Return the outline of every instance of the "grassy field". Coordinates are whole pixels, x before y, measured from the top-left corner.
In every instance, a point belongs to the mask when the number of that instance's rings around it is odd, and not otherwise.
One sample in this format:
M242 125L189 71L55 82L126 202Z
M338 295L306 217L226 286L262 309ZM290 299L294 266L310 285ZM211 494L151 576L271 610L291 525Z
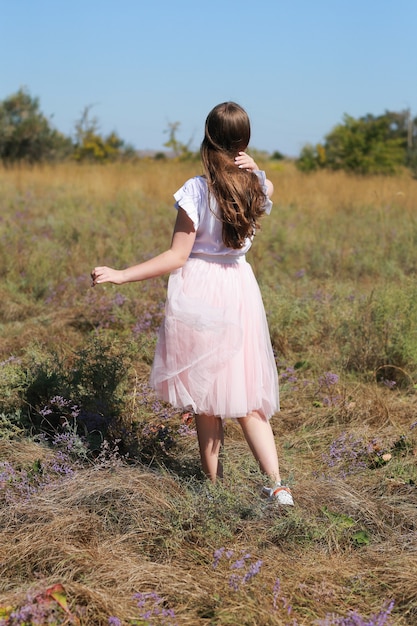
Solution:
M137 285L91 287L89 272L98 263L123 267L151 256L169 246L174 218L172 193L200 169L198 163L143 161L136 164L0 170L0 626L57 624L104 625L289 625L354 626L415 625L417 621L417 288L415 278L417 259L417 181L408 176L358 178L339 173L300 174L290 163L264 163L275 188L273 213L265 220L248 257L260 282L280 376L281 412L272 419L284 478L291 486L297 506L283 510L259 498L263 480L236 425L228 423L224 453L225 482L209 487L201 474L194 425L156 399L147 384L158 327L162 319L167 276Z

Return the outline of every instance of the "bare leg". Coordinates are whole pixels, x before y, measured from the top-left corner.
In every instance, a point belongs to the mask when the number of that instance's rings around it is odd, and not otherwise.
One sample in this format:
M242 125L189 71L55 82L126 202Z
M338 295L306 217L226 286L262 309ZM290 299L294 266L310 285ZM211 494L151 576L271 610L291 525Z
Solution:
M280 475L278 458L276 446L272 429L269 421L256 411L253 411L244 417L238 420L240 424L246 440L255 458L259 464L261 471L268 475L274 483L280 482Z
M223 478L223 470L221 462L219 458L220 451L224 441L223 424L221 419L213 416L201 415L197 415L195 419L199 444L200 453L202 468L207 477L215 484L217 478Z

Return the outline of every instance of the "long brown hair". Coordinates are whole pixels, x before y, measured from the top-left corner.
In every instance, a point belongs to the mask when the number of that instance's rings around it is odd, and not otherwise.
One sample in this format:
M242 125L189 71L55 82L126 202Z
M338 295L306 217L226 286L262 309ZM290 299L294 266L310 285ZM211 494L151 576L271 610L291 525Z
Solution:
M259 219L264 212L265 196L258 178L254 173L237 167L234 160L240 151L245 151L249 143L250 137L250 122L246 111L235 102L225 102L214 107L207 117L205 125L205 134L200 150L203 166L207 180L209 193L213 194L219 207L221 219L223 223L222 238L225 245L235 249L243 248L246 238L252 236L259 227Z

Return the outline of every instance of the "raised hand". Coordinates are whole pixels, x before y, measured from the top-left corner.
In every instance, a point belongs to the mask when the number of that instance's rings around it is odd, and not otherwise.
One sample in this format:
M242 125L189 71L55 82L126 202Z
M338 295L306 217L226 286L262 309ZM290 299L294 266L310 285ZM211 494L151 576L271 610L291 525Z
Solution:
M249 171L254 171L259 169L256 163L252 157L244 152L239 152L237 157L235 157L235 163L239 168L248 170Z

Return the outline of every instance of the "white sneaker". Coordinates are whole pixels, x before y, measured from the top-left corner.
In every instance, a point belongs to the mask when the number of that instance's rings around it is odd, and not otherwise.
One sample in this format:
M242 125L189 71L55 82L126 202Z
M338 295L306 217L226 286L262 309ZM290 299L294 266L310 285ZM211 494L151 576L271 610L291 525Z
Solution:
M294 503L291 491L287 486L278 485L273 488L263 487L262 493L271 501L277 501L280 505L294 506Z

